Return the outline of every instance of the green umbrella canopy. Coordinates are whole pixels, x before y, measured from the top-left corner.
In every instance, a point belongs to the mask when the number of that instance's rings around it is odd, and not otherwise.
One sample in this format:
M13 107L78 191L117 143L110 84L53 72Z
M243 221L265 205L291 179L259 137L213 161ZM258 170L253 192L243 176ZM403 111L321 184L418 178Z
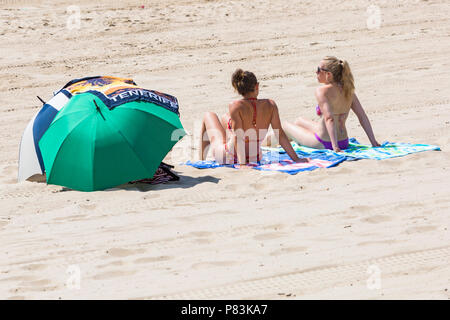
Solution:
M39 142L46 171L47 183L59 185L82 191L88 191L101 190L134 180L152 177L163 159L172 148L185 134L179 118L177 114L153 103L142 101L127 102L110 110L98 97L91 93L82 93L74 96L56 116Z

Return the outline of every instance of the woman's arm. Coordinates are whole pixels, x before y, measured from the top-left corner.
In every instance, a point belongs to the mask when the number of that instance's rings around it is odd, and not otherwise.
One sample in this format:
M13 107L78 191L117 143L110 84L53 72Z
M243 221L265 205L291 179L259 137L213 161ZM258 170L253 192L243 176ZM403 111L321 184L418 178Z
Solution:
M239 110L239 105L235 103L231 103L229 107L230 116L231 118L231 122L233 130L232 143L229 148L236 146L237 156L239 164L246 164L246 156L245 147L244 132L243 128L242 119Z
M315 94L323 116L325 123L326 128L328 132L332 145L334 152L340 152L341 150L338 145L337 140L337 129L329 103L325 93L325 88L318 88Z
M306 159L300 159L297 155L292 146L287 136L282 128L277 105L276 104L273 100L269 100L273 107L273 110L271 120L271 126L276 136L278 131L279 135L279 142L282 147L294 162L308 162L308 160Z
M357 116L360 123L368 137L372 145L372 146L376 147L380 146L380 145L375 138L370 122L368 118L359 101L358 97L354 94L351 108L353 111Z

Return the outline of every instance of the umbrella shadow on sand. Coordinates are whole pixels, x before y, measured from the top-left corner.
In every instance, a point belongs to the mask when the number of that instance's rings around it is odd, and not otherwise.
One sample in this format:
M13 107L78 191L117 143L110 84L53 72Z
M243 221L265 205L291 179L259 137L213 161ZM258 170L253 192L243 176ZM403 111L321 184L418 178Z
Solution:
M169 181L164 183L152 184L137 182L132 184L130 182L122 184L113 188L106 189L102 191L116 191L117 189L131 191L135 191L137 190L142 192L162 190L169 189L175 189L180 188L185 189L190 188L202 183L213 183L217 184L220 180L220 179L213 176L209 175L198 177L194 177L182 175L177 172L177 176L179 177L179 181ZM46 183L46 177L44 173L44 175L36 174L29 178L28 181L38 183ZM77 191L66 187L62 187L58 192Z
M200 177L194 177L177 174L181 180L175 181L170 181L165 183L155 184L141 183L139 182L131 184L132 183L127 183L111 188L103 190L101 191L113 192L117 190L137 191L144 192L161 190L170 189L175 189L180 188L185 189L190 188L202 183L214 183L216 184L221 180L217 178L209 175ZM41 183L46 183L45 176L36 177L31 181ZM77 191L66 187L63 187L58 192Z
M143 192L162 190L169 189L176 189L180 188L185 189L193 187L199 184L210 182L216 184L221 180L217 178L209 175L200 177L194 177L181 175L177 173L180 179L177 181L170 181L165 183L155 184L140 183L138 182L133 184L129 183L123 184L114 188L108 189L104 191L113 191L116 189L120 189L130 191L135 191L137 190Z

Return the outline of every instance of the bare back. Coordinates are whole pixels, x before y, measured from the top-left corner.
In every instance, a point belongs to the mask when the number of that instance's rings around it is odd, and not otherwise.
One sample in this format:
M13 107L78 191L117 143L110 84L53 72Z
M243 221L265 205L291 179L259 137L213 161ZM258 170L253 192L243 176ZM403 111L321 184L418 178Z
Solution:
M346 98L341 87L328 84L320 88L319 93L325 95L329 107L334 121L336 125L337 135L338 140L342 140L348 138L348 136L345 125L352 103L352 98ZM319 130L318 134L321 138L330 142L330 138L325 124L325 120L323 117L319 125Z
M274 107L275 105L273 101L269 99L261 99L255 100L241 99L231 103L229 107L229 112L227 115L230 119L233 130L240 129L244 131L244 135L246 147L246 153L251 157L257 155L254 153L260 154L259 146L266 135L272 119ZM234 113L239 115L240 121L236 121L229 115L234 112ZM255 125L252 123L255 119ZM253 103L255 104L256 108L254 107Z

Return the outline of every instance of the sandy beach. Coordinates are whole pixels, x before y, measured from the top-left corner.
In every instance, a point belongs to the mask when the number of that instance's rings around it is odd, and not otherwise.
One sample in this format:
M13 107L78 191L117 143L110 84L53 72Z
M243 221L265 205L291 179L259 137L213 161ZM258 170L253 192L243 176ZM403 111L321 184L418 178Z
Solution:
M450 1L443 0L368 1L233 1L176 0L159 1L77 1L75 9L70 1L0 1L1 76L0 89L0 299L449 299L450 295L450 71ZM181 181L158 185L127 184L103 191L79 192L41 182L17 182L19 145L24 128L41 106L37 95L47 100L69 80L90 75L111 75L131 78L142 87L172 94L179 99L181 120L188 133L164 160L173 165ZM260 97L275 99L282 119L292 120L299 116L316 120L314 90L318 85L314 72L322 56L334 55L349 62L355 79L356 92L371 121L378 141L438 144L442 151L430 151L387 160L364 160L340 163L337 167L292 175L226 168L199 170L181 163L197 159L197 142L201 117L206 110L224 114L230 101L238 98L229 81L236 67L255 72L260 82ZM369 142L354 113L347 120L348 134L364 143Z

